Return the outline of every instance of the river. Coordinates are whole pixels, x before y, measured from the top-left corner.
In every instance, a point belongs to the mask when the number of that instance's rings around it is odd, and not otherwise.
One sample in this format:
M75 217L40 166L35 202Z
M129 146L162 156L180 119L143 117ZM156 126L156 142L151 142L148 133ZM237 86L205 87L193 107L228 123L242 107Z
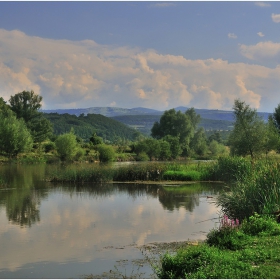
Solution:
M111 278L109 272L117 278L121 275L131 278L136 269L142 278L151 278L153 271L148 264L137 265L137 260L143 260L144 256L140 246L156 242L177 242L189 240L203 240L210 229L215 228L219 211L214 203L217 196L224 186L220 184L208 183L192 184L179 187L147 184L122 184L118 183L96 184L53 184L43 180L55 165L20 165L12 164L0 166L0 174L8 183L0 189L0 278L74 278L97 277Z

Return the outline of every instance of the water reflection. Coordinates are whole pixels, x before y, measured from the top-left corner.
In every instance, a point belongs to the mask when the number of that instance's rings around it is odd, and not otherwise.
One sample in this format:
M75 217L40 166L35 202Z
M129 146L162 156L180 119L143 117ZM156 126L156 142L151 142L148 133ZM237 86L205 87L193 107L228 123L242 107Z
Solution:
M1 168L0 172L10 180L10 187L6 189L0 189L0 240L1 247L0 262L0 278L77 278L84 274L100 274L104 271L114 267L115 262L121 259L141 258L141 254L135 246L156 242L182 241L189 239L203 239L214 223L210 221L205 223L196 222L217 217L217 208L207 200L207 196L215 196L219 190L217 186L211 185L190 185L182 187L176 187L140 184L53 184L42 181L49 168L57 168L46 166L13 166ZM67 267L64 272L63 266Z

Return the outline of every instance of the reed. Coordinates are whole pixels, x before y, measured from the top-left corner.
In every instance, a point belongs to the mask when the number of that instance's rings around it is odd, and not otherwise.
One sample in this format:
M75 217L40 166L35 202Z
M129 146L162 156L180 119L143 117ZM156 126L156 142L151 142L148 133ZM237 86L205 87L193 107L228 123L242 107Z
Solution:
M114 170L108 166L87 166L89 167L81 166L74 166L76 167L71 166L62 170L57 170L52 172L49 176L49 181L54 182L107 182L112 181L113 177L113 174Z
M231 187L231 191L227 193L225 192L218 196L217 205L221 207L223 212L231 218L237 218L241 220L247 218L255 213L262 214L273 215L274 212L280 209L279 203L280 201L280 164L274 161L270 161L266 162L262 161L257 161L248 174L236 174L236 183Z

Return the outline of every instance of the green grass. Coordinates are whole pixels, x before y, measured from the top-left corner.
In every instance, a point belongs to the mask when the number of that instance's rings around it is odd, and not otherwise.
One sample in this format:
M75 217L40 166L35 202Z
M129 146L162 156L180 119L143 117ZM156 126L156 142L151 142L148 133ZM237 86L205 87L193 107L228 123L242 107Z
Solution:
M164 171L163 178L165 180L169 180L186 181L198 181L202 179L202 176L200 172L195 170L185 171L173 171L169 170L165 172Z
M221 227L210 232L207 237L206 241L196 246L191 246L181 249L174 254L168 253L162 256L160 266L156 268L156 273L159 278L179 278L196 279L200 278L209 279L272 279L279 278L280 272L280 225L270 218L255 215L249 219L240 226L236 227L227 226Z

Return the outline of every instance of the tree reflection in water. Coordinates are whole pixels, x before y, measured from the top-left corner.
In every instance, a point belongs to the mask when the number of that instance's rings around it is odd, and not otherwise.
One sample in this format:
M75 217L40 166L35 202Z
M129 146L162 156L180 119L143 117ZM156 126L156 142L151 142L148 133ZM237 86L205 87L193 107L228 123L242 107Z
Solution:
M6 214L9 221L22 227L26 226L30 227L34 224L40 222L40 202L49 195L49 190L53 188L62 193L68 193L71 197L76 195L97 198L103 198L121 193L126 193L135 200L137 197L142 196L154 198L158 198L163 208L172 211L177 210L182 207L191 212L199 205L199 198L204 195L217 195L223 186L215 184L205 183L199 183L180 186L166 186L151 184L142 184L106 183L102 184L92 183L80 184L51 183L42 181L44 180L47 168L56 168L54 167L47 167L47 165L31 166L14 165L1 167L1 174L6 180L9 186L7 190L1 192L0 201L0 205L4 205L6 209Z

